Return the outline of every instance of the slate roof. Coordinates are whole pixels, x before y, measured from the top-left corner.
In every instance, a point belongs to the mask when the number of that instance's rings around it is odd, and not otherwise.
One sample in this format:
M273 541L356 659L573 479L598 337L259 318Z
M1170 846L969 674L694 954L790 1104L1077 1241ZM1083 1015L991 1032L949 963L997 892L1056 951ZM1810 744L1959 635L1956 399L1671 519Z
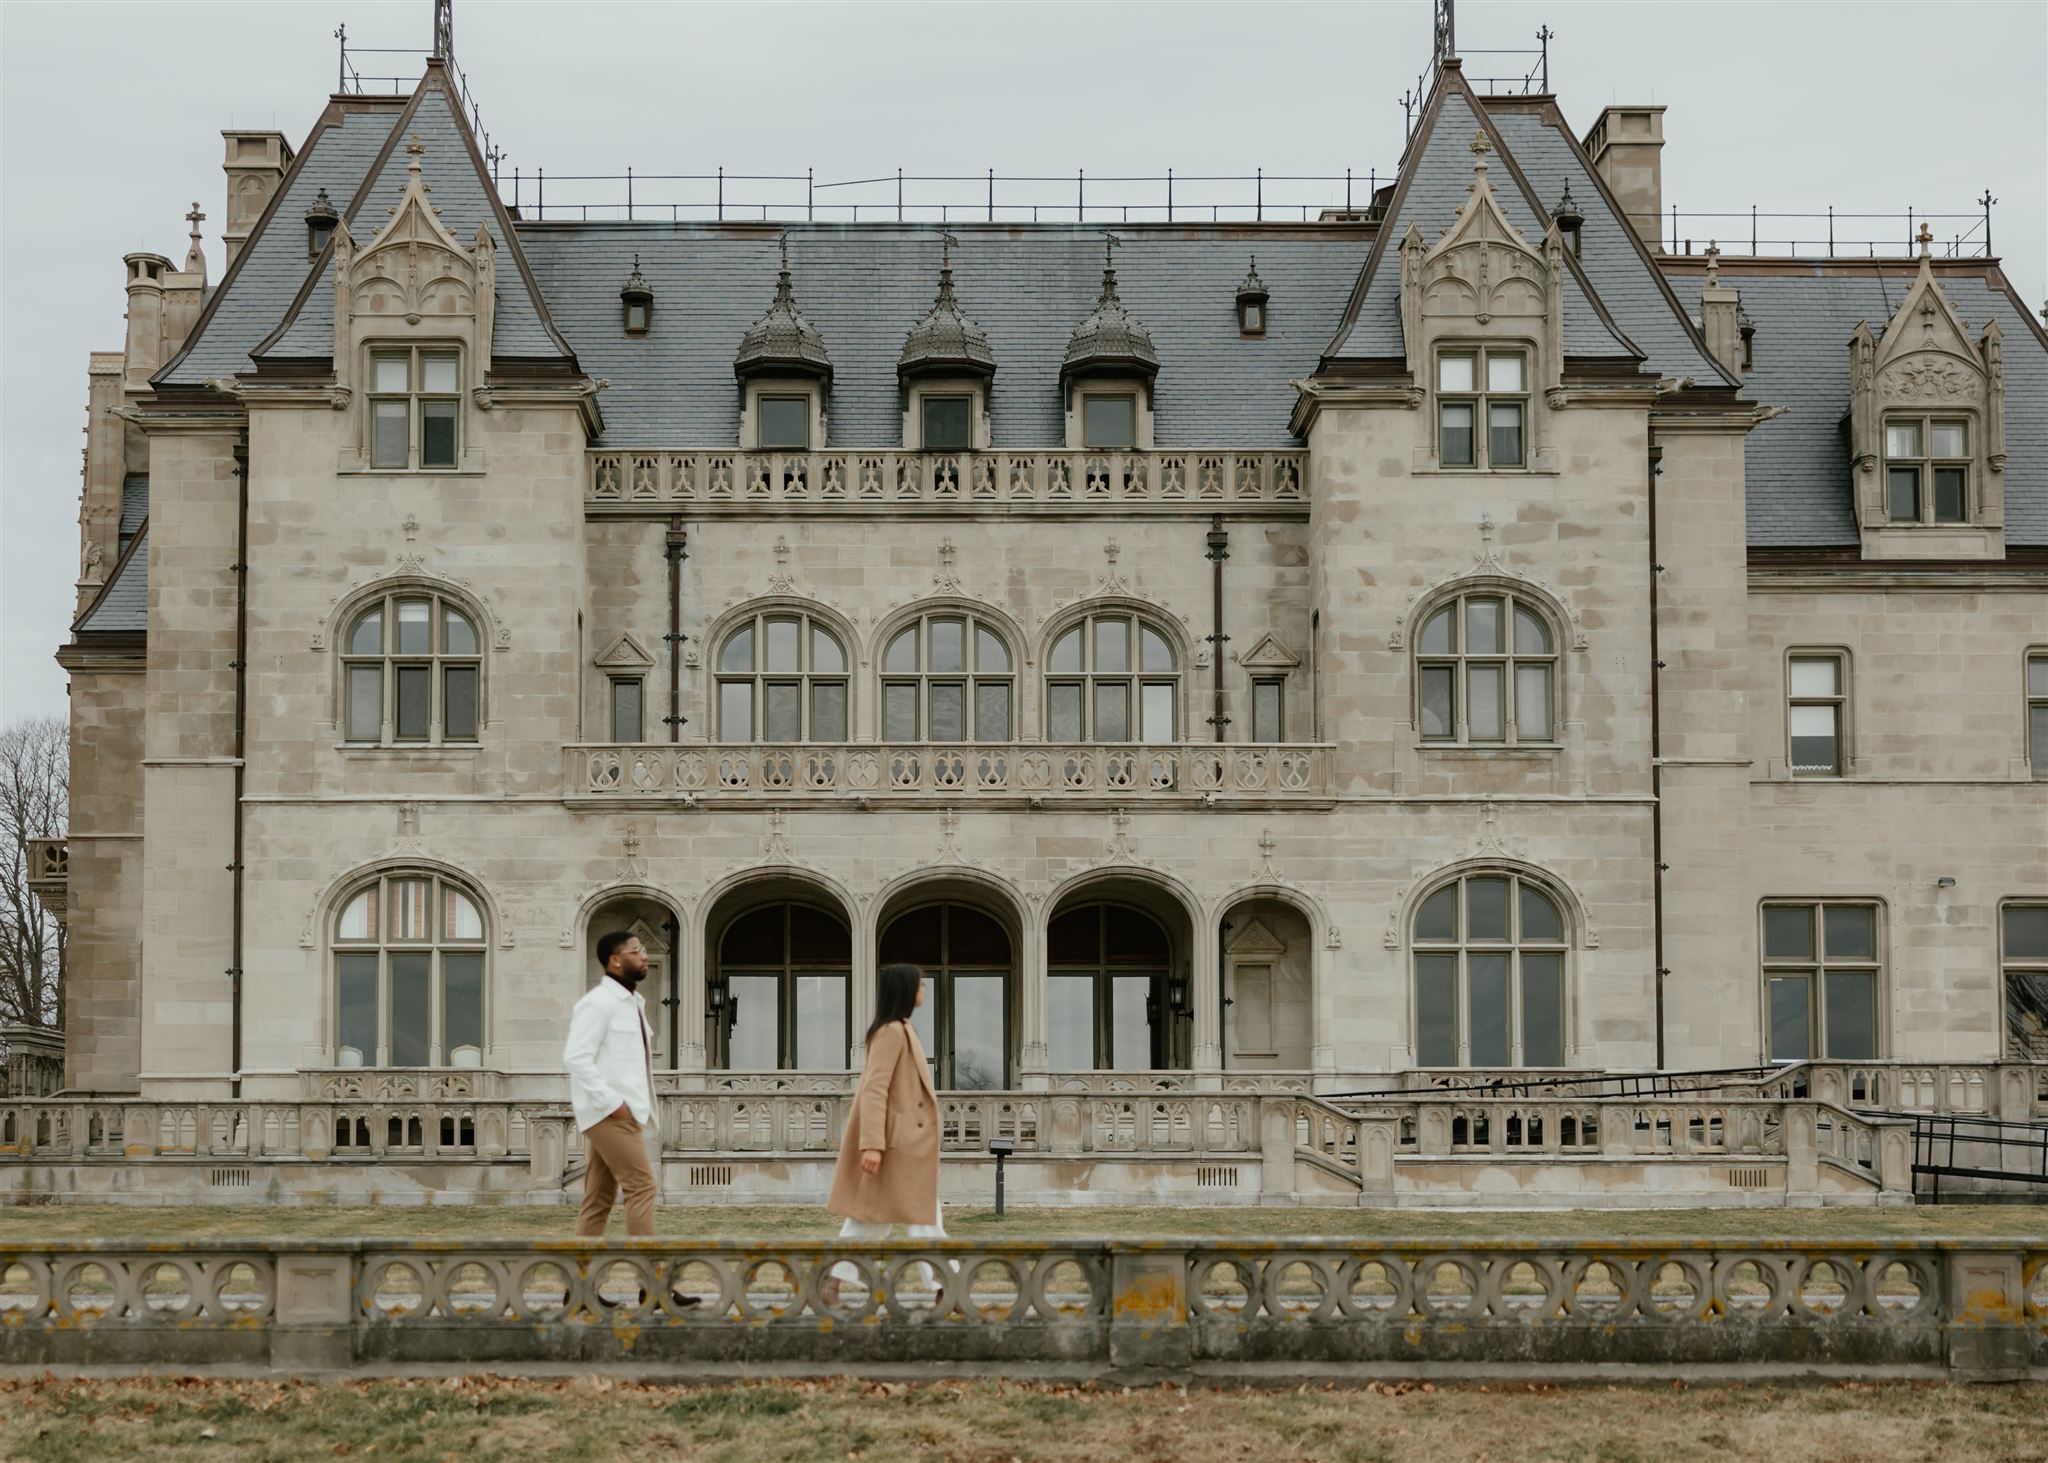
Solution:
M295 161L295 169L268 218L252 232L230 272L209 293L210 314L202 318L184 347L154 378L158 385L200 386L209 379L254 371L249 352L278 325L309 271L304 214L322 186L335 198L351 197L391 131L397 108L343 111L336 121L316 127Z
M384 132L391 143L372 181L357 190L343 214L358 253L370 248L376 233L387 224L405 191L411 159L399 142L417 134L426 150L419 162L441 222L464 248L471 247L480 225L488 221L501 249L508 253L498 264L492 354L499 359L560 359L569 353L547 324L545 305L529 290L519 266L517 239L510 239L492 191L470 147L469 134L457 116L438 68L430 68L409 110ZM262 348L265 358L326 358L333 350L333 295L331 249L318 264L319 277L286 328ZM610 287L613 300L625 276L623 269Z
M148 617L148 586L147 582L148 536L146 519L140 533L117 563L112 577L75 625L75 633L141 632L146 630Z
M1599 297L1619 325L1646 354L1648 367L1660 376L1693 377L1702 387L1728 384L1716 361L1688 327L1626 221L1616 212L1576 143L1554 115L1509 108L1490 112L1512 156L1547 211L1555 207L1568 185L1583 217L1579 261Z
M1404 171L1354 321L1339 329L1326 354L1333 360L1398 359L1406 356L1401 322L1399 245L1412 221L1427 246L1434 246L1455 221L1470 194L1475 167L1470 145L1482 128L1479 115L1460 84L1450 84L1448 76L1422 126L1427 129L1404 163ZM1563 288L1565 352L1569 356L1608 358L1641 355L1636 342L1608 328L1575 274L1567 273ZM1531 205L1503 157L1488 166L1494 194L1507 218L1532 248L1540 249L1548 227L1548 214ZM1605 286L1587 271L1595 290Z
M118 527L117 552L124 552L133 536L147 519L149 504L148 488L149 482L148 474L131 474L124 475L121 512Z
M736 443L740 403L731 367L742 335L773 293L780 227L729 223L524 223L519 237L556 322L587 374L612 381L601 399L606 444L672 449ZM1297 395L1287 382L1312 373L1371 244L1371 228L1351 224L1245 225L1119 226L1119 296L1152 334L1161 364L1155 387L1156 441L1160 446L1296 446L1287 424ZM995 447L1056 447L1066 440L1059 371L1074 325L1092 310L1100 292L1104 228L1099 225L955 224L952 262L960 303L986 330L999 367L989 398ZM829 343L835 372L829 404L829 446L890 446L902 442L901 396L896 367L907 334L930 310L939 225L790 225L790 265L802 310ZM1267 336L1244 339L1237 328L1236 291L1254 251L1271 295ZM650 332L639 339L624 336L618 294L636 254L655 297Z
M1742 307L1755 324L1753 367L1744 380L1743 396L1791 409L1751 431L1746 445L1748 541L1752 547L1820 547L1857 545L1845 418L1849 405L1849 336L1861 320L1881 339L1892 311L1902 303L1918 268L1908 260L1877 266L1786 263L1780 273L1723 272L1723 282L1739 289ZM1938 270L1937 281L1975 341L1989 318L1997 318L2005 341L2006 535L2008 546L2048 546L2048 352L2008 293L1983 275ZM1697 310L1704 276L1689 272L1671 279L1689 309Z

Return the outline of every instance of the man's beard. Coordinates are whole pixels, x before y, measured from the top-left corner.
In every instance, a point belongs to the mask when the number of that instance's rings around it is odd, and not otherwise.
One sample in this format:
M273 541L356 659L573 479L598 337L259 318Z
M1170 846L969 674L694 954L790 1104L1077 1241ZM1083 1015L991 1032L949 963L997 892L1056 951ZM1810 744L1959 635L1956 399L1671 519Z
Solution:
M638 970L622 970L616 974L615 978L619 980L631 991L635 991L645 978L647 972L645 967Z

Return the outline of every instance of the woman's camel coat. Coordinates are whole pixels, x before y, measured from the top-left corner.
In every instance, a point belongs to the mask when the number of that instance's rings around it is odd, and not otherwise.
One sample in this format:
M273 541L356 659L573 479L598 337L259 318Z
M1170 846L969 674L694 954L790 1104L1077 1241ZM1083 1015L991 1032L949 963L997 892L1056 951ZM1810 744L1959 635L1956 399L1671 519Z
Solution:
M847 1219L876 1223L933 1224L938 1212L939 1138L935 1095L922 1045L909 1022L891 1022L876 1032L869 1045L838 1154L828 1210ZM876 1175L863 1174L859 1165L863 1149L882 1149L882 1163Z

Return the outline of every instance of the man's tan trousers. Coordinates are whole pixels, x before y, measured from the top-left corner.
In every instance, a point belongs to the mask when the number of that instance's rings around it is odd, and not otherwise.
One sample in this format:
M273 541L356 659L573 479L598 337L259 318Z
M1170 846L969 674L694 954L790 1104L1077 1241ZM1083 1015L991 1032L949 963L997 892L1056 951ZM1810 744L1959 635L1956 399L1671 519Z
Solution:
M603 1235L614 1203L622 1189L626 1210L626 1231L629 1238L654 1234L655 1178L650 1164L642 1125L623 1106L582 1133L587 1156L584 1195L575 1230L580 1238Z

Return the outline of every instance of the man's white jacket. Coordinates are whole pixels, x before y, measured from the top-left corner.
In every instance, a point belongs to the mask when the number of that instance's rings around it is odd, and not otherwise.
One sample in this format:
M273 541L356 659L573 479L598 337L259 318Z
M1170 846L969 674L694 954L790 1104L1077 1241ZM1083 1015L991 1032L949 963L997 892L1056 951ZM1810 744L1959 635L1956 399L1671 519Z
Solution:
M653 1131L652 1081L644 999L607 975L600 978L572 1010L563 1059L569 1077L571 1101L578 1130L589 1130L624 1103L644 1128Z

